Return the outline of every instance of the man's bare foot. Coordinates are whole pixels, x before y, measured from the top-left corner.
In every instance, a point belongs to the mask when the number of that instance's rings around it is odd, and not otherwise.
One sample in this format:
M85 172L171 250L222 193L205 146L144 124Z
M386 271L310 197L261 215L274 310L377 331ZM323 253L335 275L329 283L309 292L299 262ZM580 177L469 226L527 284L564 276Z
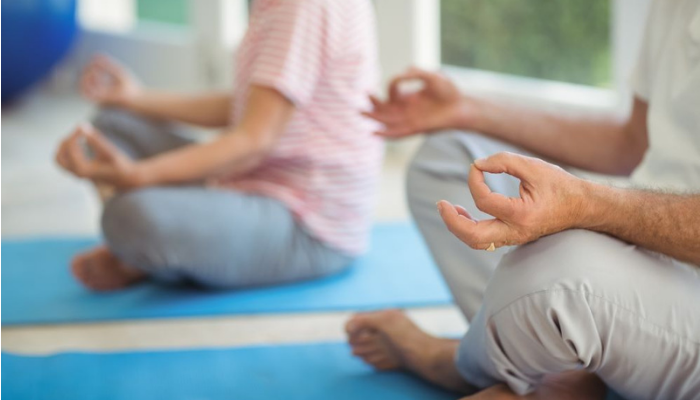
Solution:
M458 347L459 341L434 337L424 332L417 326L403 313L397 310L387 310L383 311L357 314L347 322L346 329L353 354L361 358L367 363L380 370L405 369L425 379L442 387L464 393L474 392L474 388L464 381L459 374L454 363L454 357Z
M471 396L466 397L461 400L601 400L605 399L607 390L605 385L596 375L583 371L573 371L560 374L547 376L535 392L524 396L520 396L511 391L507 385L501 384L491 387Z
M142 280L146 277L145 273L128 266L123 263L104 246L99 246L91 250L80 254L72 260L71 269L74 276L85 286L96 291L107 291L121 289Z

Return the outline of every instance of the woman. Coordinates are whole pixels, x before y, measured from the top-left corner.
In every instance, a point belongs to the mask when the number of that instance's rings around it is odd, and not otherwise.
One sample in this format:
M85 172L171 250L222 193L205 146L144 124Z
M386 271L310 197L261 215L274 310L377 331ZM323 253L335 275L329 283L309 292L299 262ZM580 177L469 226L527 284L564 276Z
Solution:
M382 144L372 134L374 125L359 114L366 107L366 94L375 88L377 69L373 10L370 0L255 0L248 30L237 52L234 93L185 96L145 90L118 64L104 57L95 58L86 69L80 87L85 96L102 107L92 124L80 126L61 144L56 157L61 166L77 176L117 191L106 203L101 222L106 244L74 258L71 269L79 281L93 290L115 290L149 277L163 281L193 281L206 286L227 288L271 284L318 277L340 271L365 250L374 195L382 157ZM187 128L178 123L223 128L214 141L199 144L181 134Z

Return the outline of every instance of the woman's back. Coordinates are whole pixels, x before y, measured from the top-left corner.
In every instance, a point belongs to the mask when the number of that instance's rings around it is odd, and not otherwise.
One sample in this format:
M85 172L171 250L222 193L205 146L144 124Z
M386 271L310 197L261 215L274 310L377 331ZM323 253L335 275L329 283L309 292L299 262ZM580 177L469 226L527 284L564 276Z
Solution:
M236 57L236 74L232 118L234 123L242 117L250 84L275 88L296 105L296 112L272 152L259 168L244 176L230 181L230 185L240 190L266 195L283 201L305 225L309 232L331 246L349 254L358 254L365 250L375 191L381 167L382 143L372 134L377 126L359 114L369 107L367 95L376 89L378 74L373 6L369 0L256 0L253 5L250 26Z

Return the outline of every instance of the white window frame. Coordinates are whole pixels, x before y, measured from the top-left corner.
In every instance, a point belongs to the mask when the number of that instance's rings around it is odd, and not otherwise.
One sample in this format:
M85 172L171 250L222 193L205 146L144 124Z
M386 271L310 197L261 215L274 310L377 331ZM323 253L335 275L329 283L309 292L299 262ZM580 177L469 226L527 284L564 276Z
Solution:
M611 43L614 90L609 90L585 86L445 65L441 65L440 42L440 0L375 0L380 57L383 74L382 89L392 76L411 66L433 69L441 68L463 88L471 93L542 106L624 110L629 104L628 80L635 61L650 0L611 0ZM139 22L134 29L123 32L102 31L86 28L76 51L78 63L82 64L95 52L107 52L116 56L132 67L151 86L181 89L226 87L231 84L231 68L232 54L247 28L248 8L247 0L190 0L191 21L187 28L148 22ZM111 0L129 3L135 0ZM89 1L106 2L110 0L85 0ZM136 9L133 4L124 6Z
M613 54L612 74L614 81L614 89L603 89L587 86L538 79L446 65L442 66L443 71L452 77L460 87L469 92L484 96L504 99L533 106L581 109L607 110L625 112L629 104L629 76L635 63L650 0L611 0L611 50ZM385 79L411 65L434 69L441 65L440 52L440 0L376 0L379 28L381 59Z
M230 86L232 79L232 54L246 29L248 21L248 4L246 0L189 0L190 18L189 25L184 27L171 24L136 20L135 0L85 0L79 3L79 16L83 18L91 13L99 18L99 7L113 2L113 9L123 14L113 25L103 26L82 23L80 38L67 65L71 71L77 71L96 53L108 53L130 67L138 77L151 87L181 90L192 90L210 88L224 88Z

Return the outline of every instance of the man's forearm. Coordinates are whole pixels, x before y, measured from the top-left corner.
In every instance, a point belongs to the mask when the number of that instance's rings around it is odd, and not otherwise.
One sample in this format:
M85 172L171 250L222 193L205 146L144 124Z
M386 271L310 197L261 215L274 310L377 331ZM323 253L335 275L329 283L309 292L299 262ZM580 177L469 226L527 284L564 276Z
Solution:
M589 196L581 216L581 223L578 227L606 233L631 243L695 265L700 265L700 194L685 195L671 194L641 190L615 188L593 183L585 182Z
M475 130L490 136L513 144L558 163L594 172L618 175L629 175L642 159L647 146L646 139L634 134L631 129L646 128L629 125L628 121L610 116L571 117L559 116L536 110L528 109L483 99L465 98L465 110L469 110L469 117L456 121L464 121L458 129ZM645 117L633 114L647 111L639 109L647 106L635 103L632 119L645 121Z
M186 95L148 90L144 90L126 101L124 107L136 113L151 117L177 121L193 125L214 128L221 128L228 125L231 102L231 96L227 93L206 93L195 95Z

